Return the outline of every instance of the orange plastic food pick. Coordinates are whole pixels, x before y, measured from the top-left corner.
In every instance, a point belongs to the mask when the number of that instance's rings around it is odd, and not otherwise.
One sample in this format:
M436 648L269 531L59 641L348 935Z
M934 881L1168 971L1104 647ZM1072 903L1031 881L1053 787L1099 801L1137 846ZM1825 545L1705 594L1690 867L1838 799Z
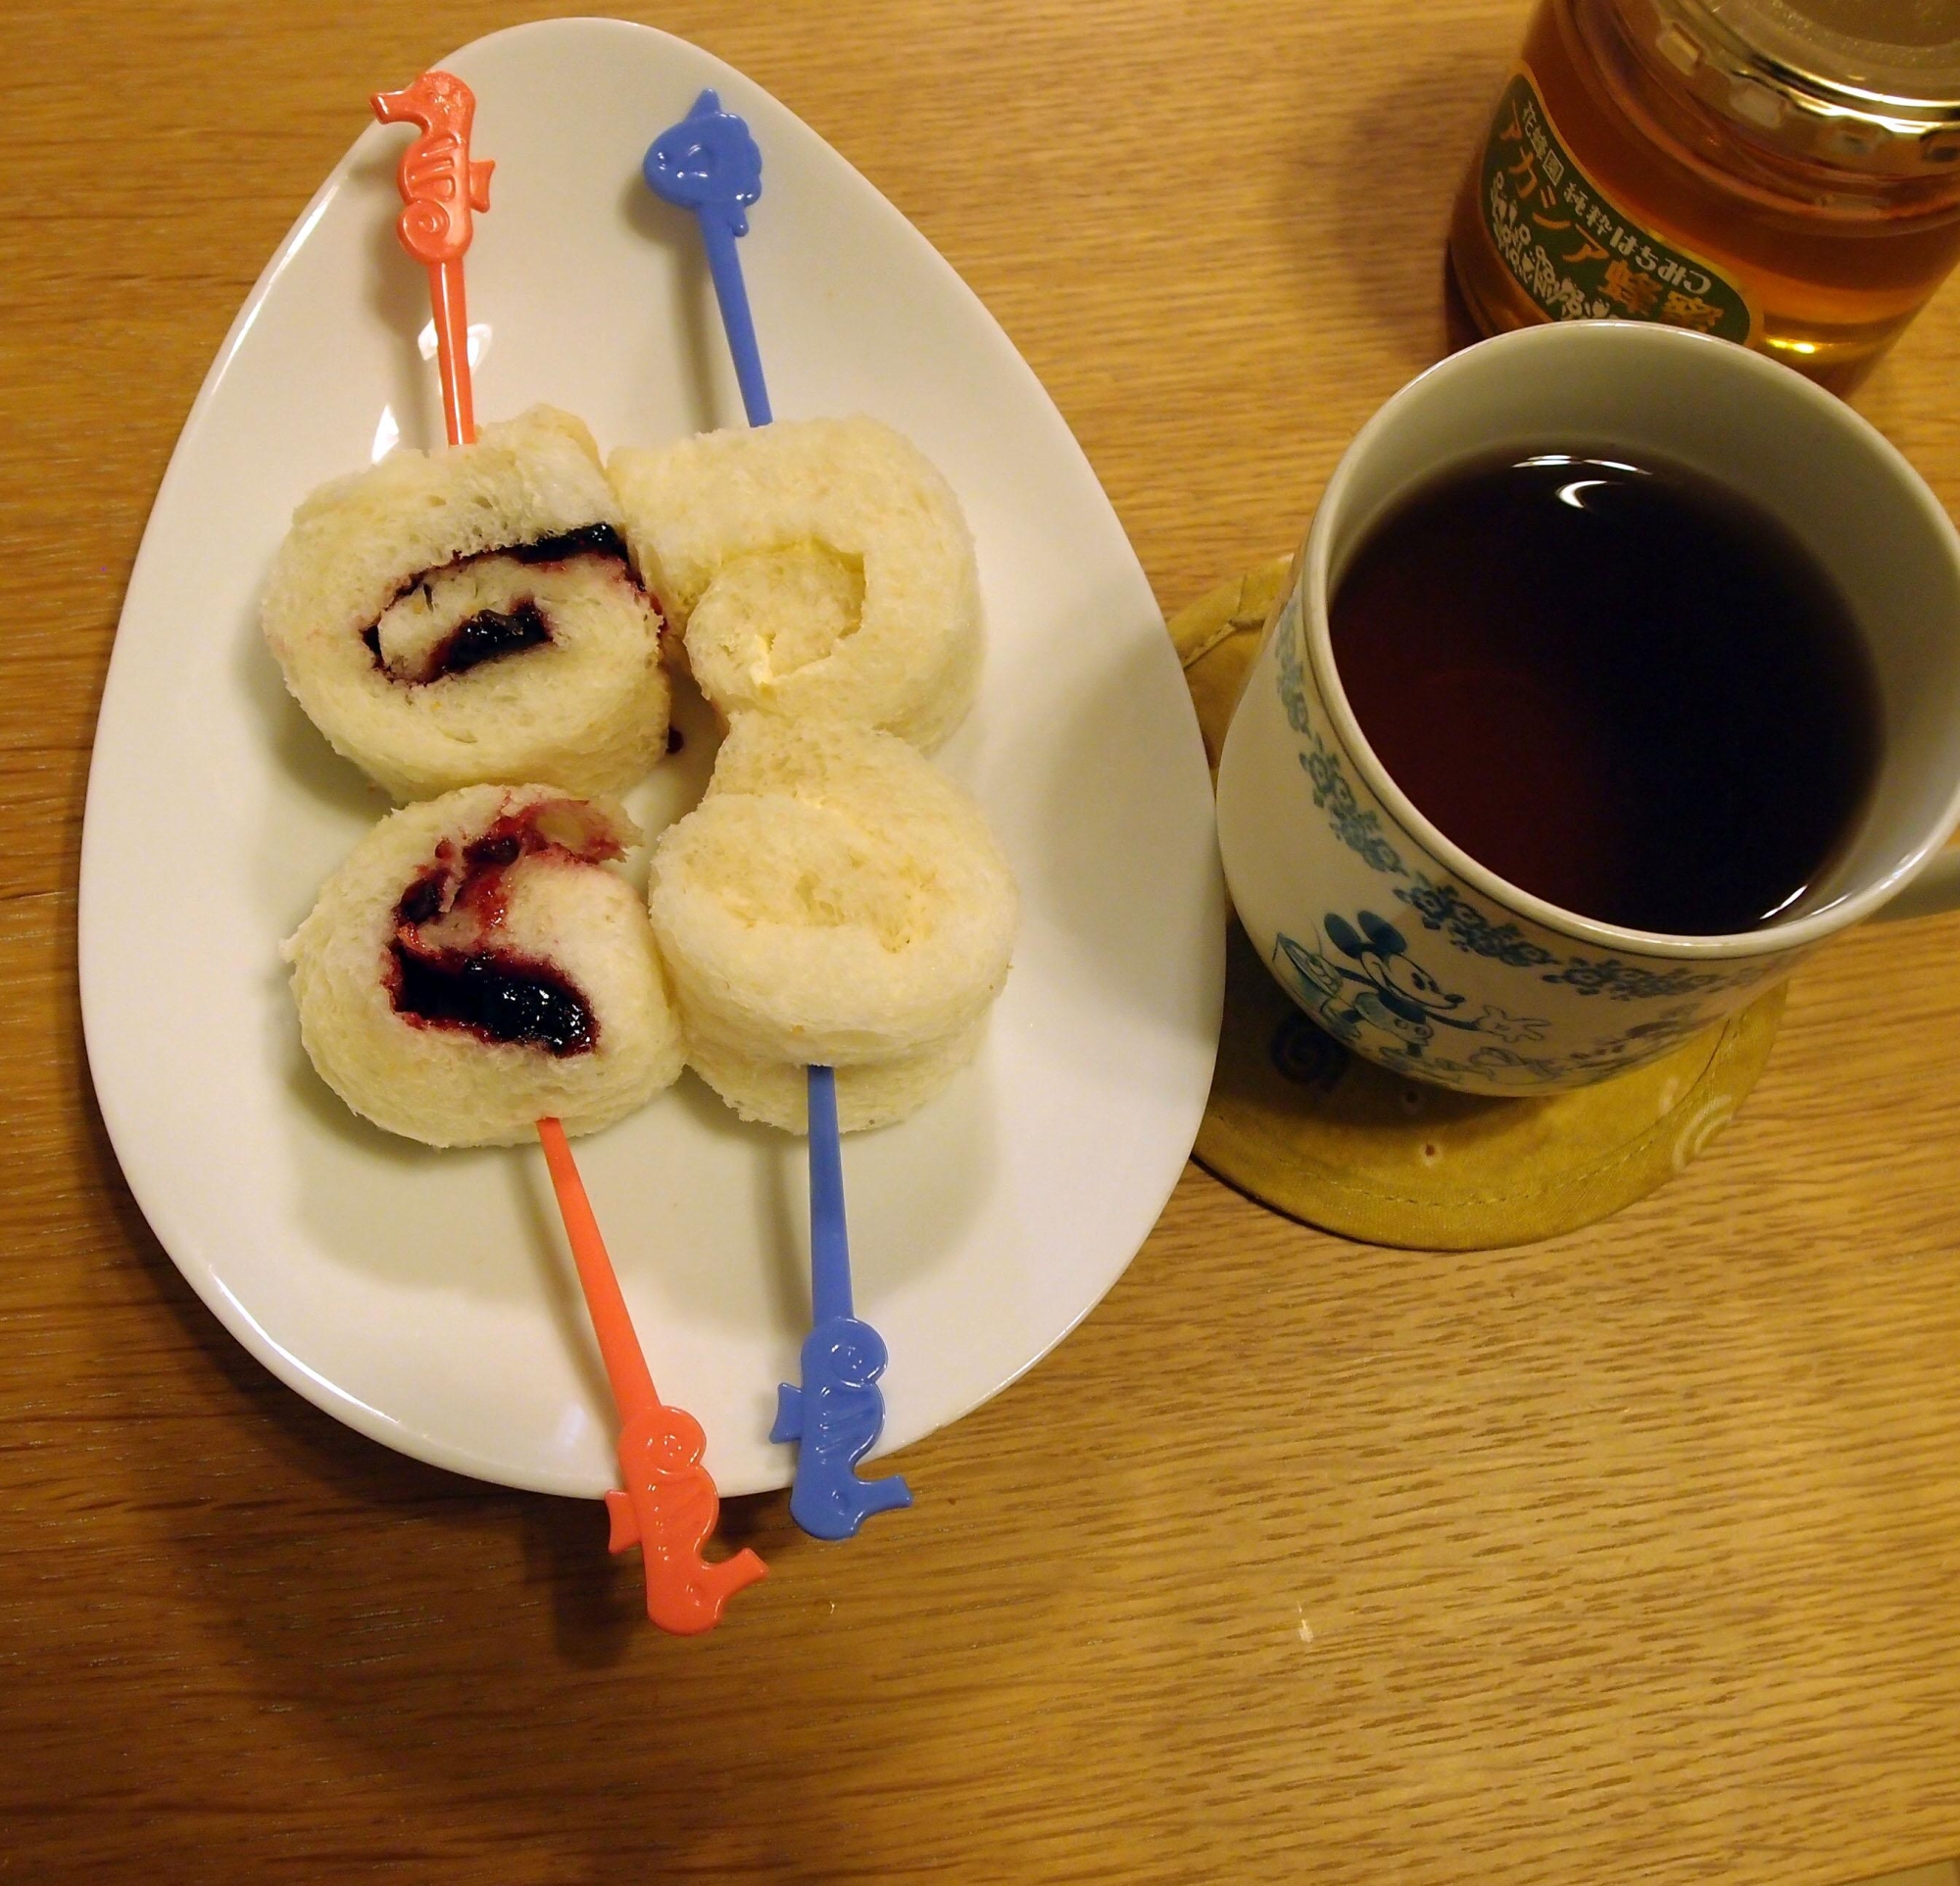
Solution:
M706 1436L692 1415L660 1400L560 1120L546 1117L536 1125L621 1422L617 1452L626 1489L605 1495L612 1524L611 1550L619 1553L637 1542L642 1548L649 1615L658 1626L674 1634L694 1634L712 1628L731 1595L767 1574L763 1561L746 1547L720 1562L705 1561L701 1550L716 1525L719 1496L702 1461Z
M398 166L398 183L405 207L396 226L403 248L427 266L449 443L455 445L474 442L475 428L468 360L463 260L473 235L471 212L488 212L492 160L472 161L467 144L476 101L464 81L442 71L429 71L399 91L374 94L369 101L378 120L386 124L406 122L421 125L423 134L411 145Z

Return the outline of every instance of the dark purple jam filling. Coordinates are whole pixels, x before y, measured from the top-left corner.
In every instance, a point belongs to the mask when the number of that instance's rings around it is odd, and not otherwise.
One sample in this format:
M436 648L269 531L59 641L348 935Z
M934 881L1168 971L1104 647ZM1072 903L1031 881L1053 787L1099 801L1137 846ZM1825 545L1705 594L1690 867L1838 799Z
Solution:
M514 829L514 821L501 820L490 831L465 848L464 857L466 876L473 877L480 872L505 869L527 851L544 849L547 843L533 828Z
M423 953L398 939L391 947L396 968L394 1003L397 1012L430 1024L466 1029L488 1042L537 1046L561 1058L589 1051L595 1043L593 1015L575 986L546 963L501 952L466 952L453 948Z
M482 611L463 621L436 649L420 679L429 682L451 673L463 672L487 662L551 640L550 629L535 601L526 598L511 612Z
M680 728L670 722L666 736L666 752L670 755L680 752L684 744L684 737Z
M397 908L398 924L416 926L432 919L441 913L442 897L448 878L447 869L436 869L416 880L404 895Z
M609 523L599 522L496 552L482 553L488 555L506 555L527 566L566 561L577 556L589 555L613 559L623 564L630 564L628 549L618 530Z
M556 852L565 859L593 865L619 856L620 845L587 812L581 833L576 801L546 801L499 818L458 854L448 838L437 845L434 864L410 884L397 904L391 992L396 1012L421 1024L462 1028L488 1042L537 1046L560 1058L590 1051L596 1045L597 1023L580 991L563 972L544 961L482 945L495 936L505 918L508 870L528 853ZM472 917L475 949L426 943L416 933L420 926L456 911ZM548 837L539 821L552 822L561 837Z
M391 679L419 686L552 640L550 623L534 600L526 598L508 613L483 610L460 624L431 652L416 673L400 673L388 668L381 651L378 623L369 625L360 633L375 663ZM417 573L401 584L389 606L442 575L488 557L505 556L526 567L553 565L587 556L616 562L624 578L639 588L625 541L614 525L599 522L521 544L476 553Z

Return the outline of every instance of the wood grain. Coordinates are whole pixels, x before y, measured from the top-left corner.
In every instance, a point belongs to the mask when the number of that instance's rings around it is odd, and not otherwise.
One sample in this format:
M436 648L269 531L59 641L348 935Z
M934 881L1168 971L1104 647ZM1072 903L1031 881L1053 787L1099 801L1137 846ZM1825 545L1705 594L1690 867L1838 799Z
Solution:
M1445 1258L1349 1246L1262 1213L1193 1169L1107 1303L1050 1361L987 1408L903 1456L919 1508L841 1550L797 1535L778 1496L735 1503L728 1524L775 1572L710 1640L662 1641L639 1617L635 1565L607 1560L597 1508L487 1489L397 1458L336 1426L262 1373L194 1300L131 1206L89 1098L74 990L75 860L91 725L124 581L175 433L229 320L273 245L362 123L366 93L531 10L486 0L176 9L89 1L12 15L0 274L0 540L13 577L0 695L0 1062L6 1087L0 1323L0 1875L24 1880L445 1878L581 1883L624 1870L674 1880L1646 1879L1834 1883L1960 1852L1960 918L1864 931L1805 968L1769 1070L1740 1119L1684 1178L1603 1226L1520 1252ZM1184 7L1166 0L678 1L649 20L729 58L815 125L916 222L1003 320L1085 443L1166 608L1295 540L1345 441L1379 401L1443 349L1439 249L1451 189L1524 18L1511 0ZM1960 509L1960 293L1948 287L1858 402Z

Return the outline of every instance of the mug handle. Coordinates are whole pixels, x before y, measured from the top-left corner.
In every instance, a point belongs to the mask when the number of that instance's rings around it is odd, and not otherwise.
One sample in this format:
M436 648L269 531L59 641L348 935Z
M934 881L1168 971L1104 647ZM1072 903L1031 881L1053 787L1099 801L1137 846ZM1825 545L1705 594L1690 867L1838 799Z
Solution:
M1899 893L1873 914L1877 919L1904 919L1928 916L1960 908L1960 845L1949 845Z

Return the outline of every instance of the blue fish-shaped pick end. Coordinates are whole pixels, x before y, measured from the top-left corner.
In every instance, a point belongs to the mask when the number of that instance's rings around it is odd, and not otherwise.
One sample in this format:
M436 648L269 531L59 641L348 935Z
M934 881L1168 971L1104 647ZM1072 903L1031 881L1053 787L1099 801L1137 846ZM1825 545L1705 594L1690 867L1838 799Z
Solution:
M882 1430L885 1405L876 1379L888 1363L885 1343L872 1327L853 1316L836 1316L814 1326L802 1347L803 1385L781 1384L772 1441L798 1443L798 1457L790 1504L791 1516L808 1535L828 1540L852 1538L870 1514L911 1505L911 1495L902 1475L863 1482L854 1468L875 1444Z
M696 214L715 213L737 236L748 231L743 207L757 202L761 192L761 153L743 119L721 109L717 94L711 89L701 93L687 117L659 135L645 155L642 173L649 187L663 200Z

